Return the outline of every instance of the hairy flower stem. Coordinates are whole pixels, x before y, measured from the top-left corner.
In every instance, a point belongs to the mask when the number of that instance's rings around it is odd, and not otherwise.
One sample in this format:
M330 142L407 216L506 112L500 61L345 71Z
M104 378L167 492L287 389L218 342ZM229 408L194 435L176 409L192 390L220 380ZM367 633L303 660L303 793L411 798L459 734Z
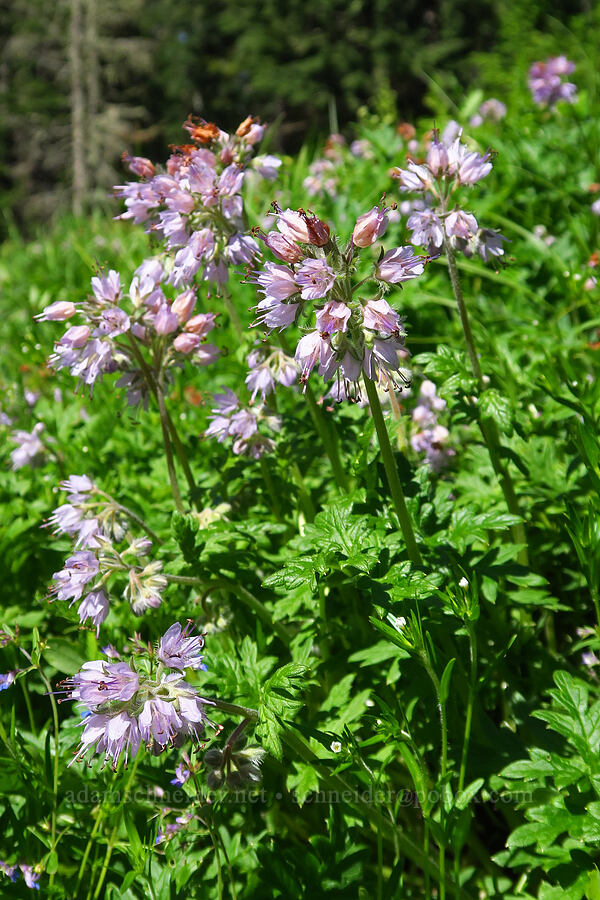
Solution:
M183 504L176 473L174 465L172 449L166 415L166 410L162 390L159 388L157 392L157 399L159 407L159 412L168 472L173 496L177 510L181 513L185 513L185 509Z
M501 486L509 512L514 515L523 518L508 467L501 461L499 432L496 423L490 419L479 419L479 426L491 460L492 466ZM448 264L448 270L453 291L457 304L472 370L480 391L484 389L483 376L472 332L467 308L464 298L453 249L447 239L444 240L444 247ZM524 526L521 522L511 528L515 543L524 545L517 558L523 565L528 566L527 538Z
M375 383L365 376L364 381L377 435L382 458L395 509L405 541L409 558L416 565L422 565L422 559L418 547L394 458Z
M104 859L96 887L92 895L93 884L90 884L90 888L87 896L87 900L96 900L100 897L102 888L108 869L113 850L117 842L118 832L120 821L118 821L113 828L108 842ZM126 807L138 765L143 755L143 751L141 749L137 754L134 761L127 780L124 791L122 805L123 811Z
M57 842L57 838L56 834L57 830L58 794L59 776L59 726L58 707L51 683L43 671L39 664L36 668L47 690L51 702L54 736L53 782L53 792L51 826L51 848L53 852ZM49 883L51 887L54 880L54 873L50 875Z
M291 636L285 627L274 620L272 615L269 611L252 593L242 586L224 578L208 583L196 576L182 576L165 573L167 581L174 583L193 585L203 589L205 594L215 591L228 590L244 602L247 607L258 616L261 620L269 625L273 631L287 646L290 642Z
M472 622L465 619L464 624L469 637L470 659L470 674L463 743L459 773L457 794L461 795L464 788L472 722L473 709L477 686L477 676L478 656L476 632ZM457 884L459 884L460 870L460 853L456 852L454 863L454 877Z
M167 426L169 435L183 469L191 492L195 491L195 482L189 464L185 450L172 420L164 403L164 395L162 399L162 404L164 412L161 415L161 425L164 434L163 419ZM160 409L161 402L158 395L163 393L157 379L148 365L135 341L130 338L130 344L133 353L143 373L149 389L154 396Z
M447 715L445 701L442 697L440 681L431 664L427 653L424 649L421 655L422 663L432 683L435 693L440 717L441 737L441 757L440 778L442 801L440 807L440 826L443 831L445 818L444 811L444 795L446 788L448 743ZM440 900L445 900L445 846L439 843L440 896ZM460 896L460 888L457 887L458 892Z

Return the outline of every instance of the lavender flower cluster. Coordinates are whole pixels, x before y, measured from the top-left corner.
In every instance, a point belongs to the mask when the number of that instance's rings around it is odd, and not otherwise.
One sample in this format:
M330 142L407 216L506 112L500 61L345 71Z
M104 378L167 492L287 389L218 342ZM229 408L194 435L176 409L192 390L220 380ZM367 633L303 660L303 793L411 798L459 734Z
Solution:
M424 454L425 461L434 472L439 472L446 468L451 458L455 455L455 451L448 445L450 436L447 428L438 422L438 414L446 408L446 401L438 395L435 384L428 380L424 380L420 387L417 406L413 410L411 416L413 428L410 440L411 446L416 453Z
M265 128L249 116L231 136L212 123L187 121L184 125L194 143L175 147L162 172L148 159L125 155L124 159L141 181L116 186L116 195L124 199L126 210L119 218L130 219L164 241L161 253L145 260L137 269L126 293L122 288L120 274L113 270L92 279L92 296L79 305L69 301L55 301L37 317L41 321L65 321L80 313L85 322L70 328L56 344L49 362L58 369L68 368L74 377L91 388L104 373L122 372L118 385L126 388L129 404L138 405L152 388L153 368L162 373L188 356L195 364L205 366L219 358L220 350L204 341L215 325L216 313L195 314L196 294L192 284L196 276L215 285L219 295L228 279L228 266L250 264L259 249L253 237L247 234L241 189L250 170L270 179L275 179L281 160L268 156L252 158L255 146L261 139ZM150 351L153 366L144 361L144 350Z
M478 253L484 261L502 256L505 252L501 243L507 239L495 230L480 227L473 215L457 207L451 208L450 201L452 194L463 186L474 185L488 175L492 168L490 151L482 154L470 149L462 140L462 129L448 129L441 137L435 131L424 162L409 161L406 169L396 167L391 174L399 180L401 191L418 193L424 195L424 203L410 215L407 224L412 233L412 242L418 246L427 247L429 254L437 255L446 242L469 257Z
M129 757L137 753L143 741L153 754L158 755L171 746L181 746L188 737L198 740L208 719L204 708L212 702L201 697L195 688L185 680L187 670L206 669L201 653L204 643L202 635L192 635L192 625L189 621L183 629L179 623L174 623L161 638L155 651L139 646L129 661L107 662L100 659L85 663L79 672L64 682L66 698L84 703L83 732L73 762L84 759L90 748L110 759L115 770L121 756L126 766ZM120 659L120 655L112 648L106 648L107 657Z
M53 575L54 583L50 591L51 598L69 602L70 607L79 600L78 614L81 624L90 619L95 626L98 635L100 625L106 618L109 611L108 582L112 575L121 574L127 578L124 593L136 615L141 615L146 609L159 607L162 599L161 594L167 584L160 561L140 562L149 554L153 542L147 537L133 539L129 532L129 524L123 507L102 491L86 476L73 475L59 486L68 493L67 501L54 510L48 521L56 534L67 534L74 538L75 552L66 560L64 568ZM115 545L127 540L127 546L118 550Z
M570 82L563 81L564 76L571 74L575 69L575 64L563 56L549 58L546 62L539 61L532 64L529 71L528 83L534 102L541 106L553 107L560 101L574 103L577 99L576 94L577 90L576 85Z
M324 221L303 210L283 210L273 203L276 230L265 233L255 229L255 236L262 240L280 262L265 262L263 266L248 272L247 280L257 284L264 297L258 304L255 325L264 326L267 332L285 329L305 318L314 323L298 342L294 357L300 369L300 381L305 385L314 367L326 381L336 377L344 386L345 396L356 396L358 380L363 372L369 379L394 383L400 369L399 352L403 350L404 331L401 318L383 297L390 286L414 279L423 273L428 258L416 255L408 245L391 249L372 264L370 273L357 284L351 283L359 265L361 251L372 246L385 232L388 224L387 209L384 205L373 208L358 218L349 241L343 249ZM367 299L359 295L358 290L366 285L375 295Z

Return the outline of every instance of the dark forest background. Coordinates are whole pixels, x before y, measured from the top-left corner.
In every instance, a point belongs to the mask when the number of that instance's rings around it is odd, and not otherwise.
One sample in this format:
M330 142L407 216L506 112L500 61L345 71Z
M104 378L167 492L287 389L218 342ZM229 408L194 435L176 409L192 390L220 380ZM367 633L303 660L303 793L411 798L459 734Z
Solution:
M586 45L593 58L600 21L597 4L582 2L521 0L496 3L491 0L440 0L436 3L417 0L284 0L71 0L7 0L1 8L0 115L0 189L3 214L0 230L13 226L26 231L34 224L69 208L77 214L106 200L112 184L123 177L119 157L124 150L163 160L167 144L184 140L181 124L190 112L231 129L250 112L273 125L269 135L269 151L292 153L337 128L343 132L366 109L377 116L411 120L423 114L433 115L440 104L450 107L466 92L480 85L487 96L507 97L516 78L522 82L532 59Z

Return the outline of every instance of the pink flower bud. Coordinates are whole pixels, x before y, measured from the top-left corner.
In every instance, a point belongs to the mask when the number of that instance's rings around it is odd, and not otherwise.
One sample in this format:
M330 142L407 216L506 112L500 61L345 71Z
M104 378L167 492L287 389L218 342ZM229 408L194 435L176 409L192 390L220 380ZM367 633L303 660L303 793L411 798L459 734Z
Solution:
M176 314L172 312L168 304L163 304L156 315L154 321L154 327L157 334L162 335L166 335L176 330L179 324Z
M427 163L432 174L436 178L445 173L448 167L449 160L447 148L441 142L434 140L429 148L427 156Z
M123 153L121 158L124 163L127 164L132 172L142 178L152 178L155 173L155 168L153 164L149 159L141 157L134 157L126 152Z
M86 325L81 325L79 326L73 326L64 334L59 343L74 348L79 348L85 345L89 339L91 333L90 328Z
M294 242L283 235L276 232L270 232L264 236L263 240L272 252L280 259L286 262L292 263L299 262L303 257L303 251Z
M204 314L199 314L189 319L185 326L185 331L200 336L201 338L205 337L207 333L215 327L216 313L206 313Z
M185 291L176 297L171 306L172 312L176 314L180 325L188 321L194 310L196 302L196 296L194 291L190 289Z
M388 221L384 208L374 207L366 213L358 217L352 236L354 244L362 249L372 245L378 238L382 236L387 227Z
M77 311L74 303L67 301L56 301L49 306L45 307L42 313L34 317L38 321L64 321L72 317Z
M201 338L199 335L187 332L183 332L176 337L173 343L174 348L179 352L184 354L188 354L198 347L201 342Z

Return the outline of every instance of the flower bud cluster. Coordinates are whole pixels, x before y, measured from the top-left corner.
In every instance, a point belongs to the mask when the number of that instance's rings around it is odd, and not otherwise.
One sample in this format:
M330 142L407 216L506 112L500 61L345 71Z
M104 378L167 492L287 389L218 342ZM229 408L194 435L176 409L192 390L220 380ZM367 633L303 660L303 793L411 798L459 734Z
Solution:
M552 57L544 62L539 61L532 64L529 70L528 82L534 103L541 106L553 107L561 100L572 104L576 101L577 88L575 84L563 81L563 77L572 73L575 69L575 64L564 56Z
M121 372L121 377L116 386L127 388L127 400L130 405L146 404L148 392L152 387L148 373L154 366L143 361L149 353L152 360L159 360L162 372L188 358L197 365L204 366L213 362L221 355L218 347L206 343L207 334L215 327L215 313L195 314L196 292L191 287L167 297L161 284L165 276L164 262L155 257L144 261L137 269L127 292L123 291L119 273L114 270L91 279L92 295L81 303L53 303L36 318L40 321L63 321L78 313L84 323L70 326L54 347L49 363L56 369L67 368L79 383L89 386L91 392L96 381L108 373Z
M48 521L55 533L69 535L75 539L75 552L66 560L64 568L53 575L54 583L49 592L51 598L69 602L70 606L79 601L78 613L81 624L90 619L98 632L109 611L108 582L114 574L125 575L127 580L123 594L129 601L135 614L140 615L147 609L159 607L167 582L160 562L144 562L152 547L152 541L146 537L131 538L125 510L111 498L105 494L86 476L73 475L59 486L68 492L67 502L55 509ZM119 550L114 545L127 540L127 545Z
M412 449L417 453L425 455L425 461L434 472L440 472L447 466L451 458L455 455L455 451L449 446L449 430L438 422L438 413L445 409L447 403L437 393L435 384L428 380L424 380L420 387L417 406L413 409L411 417L413 429L410 441Z
M153 754L158 755L169 747L182 745L187 738L198 740L208 719L204 708L212 702L201 697L193 686L185 680L187 670L207 669L200 652L205 644L202 635L193 635L190 622L183 628L175 622L161 638L155 652L138 653L127 661L109 662L98 660L85 663L79 672L64 682L66 698L81 702L87 710L82 720L83 732L73 762L83 759L90 748L94 747L96 753L104 752L106 760L111 759L114 769L122 756L126 765L129 757L136 755L143 741Z
M214 404L209 426L204 433L204 437L216 438L219 443L223 443L229 438L233 439L232 449L234 454L250 456L257 460L267 453L274 452L276 442L259 430L259 426L266 428L272 433L280 431L281 421L263 402L242 404L237 395L230 389L225 389L225 393L213 395Z
M256 243L246 232L242 188L249 172L253 170L263 177L273 181L282 162L277 157L263 156L252 159L256 145L263 137L264 127L252 116L243 121L232 136L211 123L190 118L183 124L193 143L174 148L164 170L159 172L152 164L140 165L139 158L125 157L131 169L143 179L140 183L127 183L116 188L116 194L124 199L127 210L120 217L144 224L148 231L164 239L168 253L168 264L164 280L178 288L190 285L196 274L219 287L228 281L228 266L246 264L252 260L258 249Z
M264 297L258 304L255 325L263 325L266 331L282 330L307 318L310 323L296 346L295 358L300 370L300 381L305 385L314 367L327 382L335 377L348 385L355 385L363 372L369 379L380 380L382 371L393 381L400 369L399 352L403 349L404 331L401 318L383 297L390 285L412 280L423 273L428 258L415 255L411 247L398 247L381 254L376 263L370 262L370 273L354 286L353 279L358 267L367 261L360 258L361 251L370 248L386 231L388 220L386 206L375 207L357 218L349 244L342 250L327 224L304 210L283 210L273 203L277 229L265 234L256 229L256 234L278 259L278 263L266 261L262 268L247 272L247 280L256 284ZM363 286L373 294L368 300L358 292ZM345 390L346 395L355 395L357 390Z
M500 101L494 98L483 101L479 107L478 111L469 121L470 127L478 127L486 121L493 122L501 121L506 115L507 111L506 105Z
M431 255L437 255L447 241L453 249L463 251L467 257L479 254L484 261L504 255L502 243L506 238L497 231L480 227L473 215L457 207L451 208L449 201L452 194L462 186L473 185L488 175L492 168L491 153L480 154L470 150L462 141L462 129L446 129L442 136L435 132L428 148L425 161L420 163L410 160L406 169L395 168L391 173L400 183L400 190L425 194L425 202L421 208L413 208L406 224L412 233L411 241L414 245L426 248Z

